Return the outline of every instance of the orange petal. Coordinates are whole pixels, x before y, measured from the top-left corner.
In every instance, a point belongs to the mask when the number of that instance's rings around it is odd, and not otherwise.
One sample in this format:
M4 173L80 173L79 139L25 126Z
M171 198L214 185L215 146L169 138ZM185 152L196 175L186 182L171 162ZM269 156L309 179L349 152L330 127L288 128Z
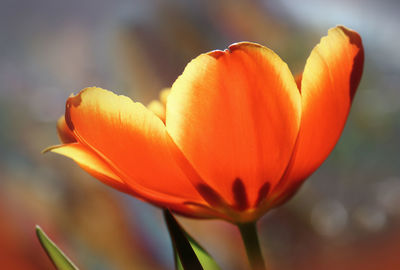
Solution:
M136 192L128 185L126 185L118 175L114 173L114 169L98 155L88 147L79 143L72 143L63 145L53 146L43 151L46 152L51 152L63 155L72 159L82 168L94 177L106 184L118 190L135 196L141 199L163 207L167 207L181 214L191 217L195 217L208 218L213 217L226 218L226 217L212 210L205 204L197 202L183 200L179 198L166 198L166 196L161 195L155 198L150 198Z
M73 133L66 124L64 115L60 117L57 122L57 130L60 141L64 143L69 143L76 142L76 140Z
M51 152L63 155L72 159L81 167L90 174L101 181L110 186L124 192L129 193L129 189L121 179L115 174L110 166L105 162L94 152L87 147L79 143L73 143L50 147L44 151L51 151Z
M175 163L169 150L171 142L166 132L162 121L140 103L136 103L124 96L118 96L111 92L98 88L87 88L75 96L70 97L67 101L66 114L66 123L74 133L79 142L88 147L106 162L113 170L139 197L156 203L180 200L199 202L203 200Z
M302 117L300 130L294 154L285 176L282 180L277 194L282 192L286 194L281 196L285 197L294 192L300 184L322 164L334 147L340 136L345 124L355 92L360 81L363 67L364 55L361 38L357 33L341 26L329 30L328 35L322 38L320 42L313 50L307 61L301 81L302 111Z
M216 51L201 55L188 64L183 73L173 85L167 103L166 125L168 132L185 156L209 187L200 186L211 194L215 191L233 206L240 210L245 209L254 205L262 187L277 182L283 174L291 155L297 135L300 121L300 95L293 77L286 64L272 51L257 44L245 42L232 45L225 51Z

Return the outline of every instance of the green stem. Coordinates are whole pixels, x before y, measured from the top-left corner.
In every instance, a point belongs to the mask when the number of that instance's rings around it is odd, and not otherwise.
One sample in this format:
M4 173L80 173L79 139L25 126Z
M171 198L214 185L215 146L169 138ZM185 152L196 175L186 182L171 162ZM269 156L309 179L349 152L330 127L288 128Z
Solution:
M262 255L258 238L255 221L254 223L249 223L239 224L238 227L242 237L248 258L250 265L252 270L266 270L265 264Z

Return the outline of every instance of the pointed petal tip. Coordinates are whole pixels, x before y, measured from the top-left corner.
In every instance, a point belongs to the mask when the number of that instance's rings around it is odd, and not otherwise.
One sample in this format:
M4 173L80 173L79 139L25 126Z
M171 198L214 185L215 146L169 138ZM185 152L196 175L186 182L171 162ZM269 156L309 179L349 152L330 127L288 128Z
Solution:
M53 145L55 146L50 146L46 148L41 151L41 154L45 154L52 151L52 150L61 146L63 145Z
M339 31L348 37L351 44L355 45L360 48L362 48L362 39L359 33L356 31L350 28L346 27L342 25L336 25L338 26L329 29L328 31L328 35L335 31Z
M346 27L342 25L339 25L334 28L329 29L333 32L335 30L339 31L348 38L348 42L353 46L355 53L353 58L353 62L352 69L350 77L350 96L352 101L356 91L361 79L363 71L364 63L364 50L361 37L358 32L352 29ZM330 33L328 31L328 36Z

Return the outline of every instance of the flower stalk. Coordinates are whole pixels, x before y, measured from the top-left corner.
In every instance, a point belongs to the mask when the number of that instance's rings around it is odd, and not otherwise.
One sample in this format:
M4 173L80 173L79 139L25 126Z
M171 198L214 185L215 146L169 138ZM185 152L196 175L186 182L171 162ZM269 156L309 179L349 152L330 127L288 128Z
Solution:
M246 251L249 262L252 270L266 270L265 263L262 254L257 233L256 226L255 222L240 224L238 226Z

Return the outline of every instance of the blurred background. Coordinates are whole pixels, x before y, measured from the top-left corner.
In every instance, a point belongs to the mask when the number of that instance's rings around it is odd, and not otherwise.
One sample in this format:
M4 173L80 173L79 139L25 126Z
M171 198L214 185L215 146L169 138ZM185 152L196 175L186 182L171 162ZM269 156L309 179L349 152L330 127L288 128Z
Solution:
M150 0L78 0L65 1L43 0L0 0L0 262L5 269L53 269L34 236L34 225L38 223L82 269L173 269L172 249L160 210L138 200L113 190L89 176L70 160L53 154L42 155L40 150L58 143L55 125L57 118L64 113L65 100L70 94L88 86L99 86L131 97L146 104L157 97L160 89L171 85L190 60L199 54L214 49L223 49L233 42L246 40L260 43L274 50L288 63L293 73L301 72L309 53L331 26L341 24L357 30L363 38L366 55L364 74L346 128L336 148L324 164L306 183L290 203L266 215L259 223L262 247L270 269L365 269L400 269L399 245L400 241L400 38L398 34L400 2L396 0L341 0L329 1L307 0L300 1L280 0L224 0L220 1ZM247 269L246 258L238 233L233 226L222 221L201 221L179 218L183 225L216 259L223 269Z

